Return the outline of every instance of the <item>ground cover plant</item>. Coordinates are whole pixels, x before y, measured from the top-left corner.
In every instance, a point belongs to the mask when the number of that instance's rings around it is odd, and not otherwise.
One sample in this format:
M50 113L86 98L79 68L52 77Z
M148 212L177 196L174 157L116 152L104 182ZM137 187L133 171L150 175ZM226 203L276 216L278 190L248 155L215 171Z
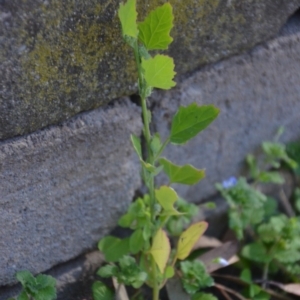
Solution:
M175 86L173 79L175 75L173 59L167 55L157 54L158 51L167 49L172 40L170 33L173 26L173 16L171 4L167 3L155 9L141 22L137 23L136 0L128 0L125 4L121 4L118 12L124 40L133 51L138 73L138 89L141 102L143 118L143 134L147 151L142 152L141 139L131 134L131 141L140 162L143 181L148 189L148 193L131 204L127 212L119 221L119 226L133 230L130 237L122 239L112 236L105 237L99 243L99 249L104 253L106 261L111 263L99 269L98 274L102 277L115 277L119 284L125 284L137 289L146 283L152 290L153 300L158 300L160 291L164 286L169 278L173 277L177 269L183 274L183 284L189 294L193 295L198 292L200 283L203 287L211 285L213 281L202 266L188 262L183 262L189 255L194 245L207 228L207 223L203 221L195 223L182 232L183 224L186 220L187 216L188 205L183 204L176 192L170 185L155 187L155 178L162 170L169 177L169 184L176 183L190 185L198 183L205 175L205 171L197 169L190 165L178 166L162 156L165 148L168 144L183 145L203 130L218 116L219 111L214 105L207 105L199 106L195 103L180 108L173 118L169 137L164 142L160 138L159 133L152 133L150 129L151 113L147 107L147 99L150 95L153 88L158 88L167 90ZM96 282L93 287L95 299L104 299L104 293L109 300L112 295L108 289L100 282ZM172 250L166 227L179 235L177 244ZM201 293L196 299L204 299L205 295ZM153 50L157 52L153 55L149 52ZM202 281L206 275L208 280Z
M292 171L296 179L299 174L300 150L299 143L293 143L287 146L279 142L277 137L273 142L263 142L262 147L262 154L259 158L249 154L246 159L249 169L248 181L243 176L238 179L231 178L216 186L226 200L229 206L228 214L229 218L229 227L235 232L237 239L241 241L242 247L240 253L241 259L240 263L241 271L240 278L242 282L248 284L243 295L250 299L271 299L274 294L273 288L275 287L295 295L300 295L300 223L299 196L299 188L294 189L294 202L292 206L290 199L287 199L282 188L278 196L281 201L276 200L272 197L264 194L261 190L263 184L275 184L282 185L285 180L278 169L283 167ZM255 280L252 272L255 268Z

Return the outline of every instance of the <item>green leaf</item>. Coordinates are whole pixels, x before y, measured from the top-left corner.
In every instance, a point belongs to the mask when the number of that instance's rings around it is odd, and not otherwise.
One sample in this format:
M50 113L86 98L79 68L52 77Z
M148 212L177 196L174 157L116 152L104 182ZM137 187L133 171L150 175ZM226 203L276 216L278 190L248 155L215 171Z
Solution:
M172 58L168 56L164 55L156 55L156 56L147 60L142 59L142 67L144 71L144 75L148 86L163 89L169 89L177 84L173 80L175 75L174 68L175 66Z
M175 272L174 267L170 266L167 266L165 270L164 277L164 278L168 279L172 278L175 274Z
M55 287L51 286L48 286L44 288L39 290L37 294L37 295L34 296L35 300L53 300L57 298Z
M143 22L138 25L139 33L139 39L141 40L148 50L163 50L168 48L168 46L173 40L170 35L170 32L173 26L173 19L174 19L170 3L165 3L165 4L157 8L149 14Z
M114 300L114 294L106 285L99 281L97 281L93 283L92 287L93 295L93 299L96 300Z
M167 236L166 232L161 229L159 229L153 238L151 248L149 252L150 252L160 271L163 275L170 253L171 249L170 242Z
M24 271L20 271L16 273L16 277L19 282L20 282L23 287L25 287L29 284L35 284L35 279L34 277L29 271L25 270Z
M192 294L191 300L219 300L216 297L211 294L205 293L197 293L193 295Z
M187 260L180 263L180 268L182 272L182 280L183 286L187 293L191 295L194 294L201 289L212 286L214 282L212 278L207 272L205 267L203 263L199 260L189 261Z
M116 275L118 271L117 267L114 265L106 265L102 267L97 271L97 275L101 276L99 277L107 278L111 277L116 276Z
M26 292L26 291L23 290L17 298L17 300L30 300Z
M161 189L155 190L155 196L160 205L162 206L165 211L166 214L169 215L178 215L179 213L174 207L174 203L177 201L178 197L177 192L176 194L175 190L170 187L166 186L163 186L159 188Z
M260 182L267 183L283 184L285 182L284 178L280 175L280 173L273 171L264 171L260 173L257 178Z
M137 38L138 34L138 30L136 21L137 17L136 6L136 0L128 0L125 4L121 3L118 11L118 15L121 23L122 28L123 36L129 36L135 38Z
M185 143L207 127L211 122L215 120L219 113L219 109L212 105L206 105L198 106L195 102L185 107L180 107L178 111L173 118L170 137L170 141L175 144L183 144Z
M190 165L179 166L174 164L168 160L164 158L160 158L162 159L159 159L159 163L163 166L164 171L168 176L170 180L170 183L179 183L188 185L192 185L197 183L205 177L205 170L197 169Z
M39 289L41 289L45 287L55 287L56 285L56 279L49 275L39 274L36 278L36 284Z
M253 280L252 282L252 277L250 269L243 269L243 270L240 276L240 279L249 284L252 284Z
M107 236L100 240L99 244L98 242L98 247L100 251L102 251L105 256L106 261L110 262L114 262L118 261L121 257L129 253L130 252L129 239L129 238L124 239L120 239L112 236Z
M132 134L130 137L131 139L132 144L140 160L142 160L142 156L141 143L139 138Z
M133 233L130 237L130 251L132 254L136 254L142 250L145 243L143 235L143 231L142 229L138 229L133 232Z
M266 248L262 244L257 242L258 243L253 243L245 246L242 250L242 256L253 261L264 263L270 262L273 258L274 257L270 257Z
M183 260L188 257L188 256L192 250L195 244L204 233L208 227L208 223L204 221L202 221L197 223L193 224L184 231L180 236L178 242L176 253L176 257L181 260Z

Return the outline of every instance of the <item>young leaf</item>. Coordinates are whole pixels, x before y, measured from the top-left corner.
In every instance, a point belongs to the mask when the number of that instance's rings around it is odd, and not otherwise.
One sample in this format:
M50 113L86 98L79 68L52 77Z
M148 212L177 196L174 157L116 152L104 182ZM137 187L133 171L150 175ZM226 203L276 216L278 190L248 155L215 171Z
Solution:
M143 235L143 231L142 229L138 229L133 232L133 233L130 237L130 250L132 254L137 254L143 247L145 242L144 239Z
M161 229L159 229L153 239L152 245L150 251L150 252L160 271L163 275L170 253L171 249L169 240L167 236L166 232Z
M175 144L183 144L185 143L207 127L211 122L215 120L219 113L219 109L212 105L208 105L198 106L195 102L185 107L180 107L178 111L173 118L170 137L170 141Z
M149 87L154 87L162 89L169 89L177 84L173 80L176 73L174 71L174 64L173 59L168 56L164 55L156 55L156 56L147 60L142 59L142 67L144 72L145 79Z
M164 171L170 179L170 183L179 183L188 185L192 185L197 183L205 177L205 170L197 169L190 165L179 166L174 164L168 160L164 158L160 158L162 159L159 159L159 163L163 166Z
M245 246L242 250L242 256L253 261L259 262L262 263L266 263L270 262L273 258L274 257L270 257L265 246L260 243L256 242L256 243L249 244Z
M139 138L132 134L130 137L131 139L132 144L140 160L142 160L142 156L141 143Z
M155 191L155 196L160 205L161 205L168 215L178 215L179 213L174 207L174 203L177 201L178 197L178 196L174 189L171 188L167 186L162 186L160 189L156 190Z
M113 293L106 285L99 281L95 281L92 286L93 296L94 300L114 300L114 295Z
M98 246L99 250L102 251L105 256L106 261L110 262L114 262L118 260L123 256L129 253L130 252L129 243L129 238L124 239L120 239L112 236L107 236L102 239L99 241Z
M118 15L121 23L122 28L123 36L129 36L135 38L137 38L138 34L138 30L136 21L137 17L136 6L136 0L128 0L125 4L121 3L118 11Z
M165 270L164 276L167 280L168 279L172 278L175 274L175 272L174 267L170 266L167 266Z
M148 50L162 50L167 49L169 44L174 40L169 35L173 25L173 18L172 8L169 3L165 3L165 4L157 8L149 14L143 22L138 25L139 31L139 39L141 40Z
M198 240L203 234L206 230L208 226L208 222L202 221L192 225L188 228L180 235L177 247L177 251L176 256L178 259L183 260L189 255L193 247Z
M17 298L17 300L30 300L29 296L27 295L26 291L23 290Z
M34 277L29 271L25 270L23 271L21 271L17 272L16 277L19 282L20 282L23 287L25 287L29 284L35 284L35 280Z
M35 300L52 300L56 299L56 292L55 287L51 286L48 286L44 288L39 290L37 294L34 297Z

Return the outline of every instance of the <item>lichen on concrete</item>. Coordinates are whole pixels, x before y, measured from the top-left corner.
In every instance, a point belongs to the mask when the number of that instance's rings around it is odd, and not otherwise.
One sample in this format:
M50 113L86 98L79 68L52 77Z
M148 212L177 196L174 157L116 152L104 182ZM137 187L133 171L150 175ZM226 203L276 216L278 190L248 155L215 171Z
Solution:
M104 0L88 0L84 1L74 0L59 1L30 0L24 1L13 0L0 2L0 33L2 46L0 50L0 129L0 139L6 138L31 132L49 125L58 123L80 112L98 107L120 96L132 94L136 91L136 72L132 57L131 51L122 41L119 22L117 18L117 11L120 1ZM178 75L189 72L203 65L246 50L276 34L289 15L300 6L300 0L268 0L264 1L258 0L191 0L183 1L171 0L175 17L175 26L172 32L174 40L168 53L174 57ZM143 19L150 10L165 2L164 0L138 1L139 22Z

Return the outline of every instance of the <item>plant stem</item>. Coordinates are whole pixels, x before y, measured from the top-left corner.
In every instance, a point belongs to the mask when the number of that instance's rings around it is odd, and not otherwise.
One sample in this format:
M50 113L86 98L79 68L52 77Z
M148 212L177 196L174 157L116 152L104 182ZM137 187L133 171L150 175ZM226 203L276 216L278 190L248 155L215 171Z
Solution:
M266 281L268 280L269 264L270 263L266 263L264 266L263 275L263 279L262 277L263 282L262 286L265 290L267 284Z
M152 151L150 146L151 140L150 123L148 114L146 94L146 84L143 78L142 71L141 63L141 59L139 54L137 41L134 48L134 53L138 71L139 83L139 93L141 98L141 102L143 119L144 130L143 131L145 138L147 146L147 154L148 156L146 160L149 164L154 165L154 159ZM150 177L148 184L149 193L151 204L151 213L152 225L155 221L155 202L154 183L154 179L152 174Z
M137 67L138 71L139 83L139 93L141 98L141 102L143 119L144 130L143 131L145 138L147 146L147 158L146 160L149 164L154 165L155 159L150 145L151 141L150 123L147 106L146 92L147 86L143 77L141 63L141 59L138 48L138 44L136 40L134 47L134 53ZM155 224L155 207L156 201L155 197L154 176L150 173L148 184L146 183L149 191L151 212L151 220L153 225ZM157 270L156 263L151 255L151 262L152 278L154 278L153 289L153 300L159 300L159 291L160 289L157 280ZM155 226L153 226L152 237L156 232Z
M153 257L151 255L151 267L153 275L154 280L153 285L153 300L159 300L159 286L157 282L156 273L156 264Z

